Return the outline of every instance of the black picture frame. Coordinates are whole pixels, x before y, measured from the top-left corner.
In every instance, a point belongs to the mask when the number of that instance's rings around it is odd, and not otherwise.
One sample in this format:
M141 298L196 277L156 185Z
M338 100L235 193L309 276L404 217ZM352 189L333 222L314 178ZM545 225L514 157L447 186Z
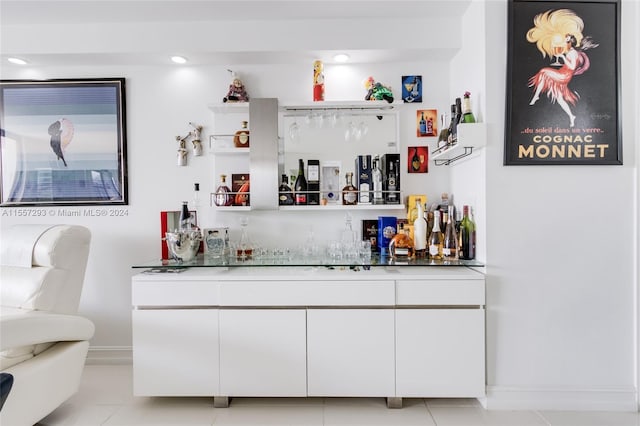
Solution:
M622 165L620 79L620 0L550 1L508 0L508 45L504 165Z
M60 206L83 205L128 205L128 183L126 137L125 78L93 78L88 79L10 80L0 80L0 134L1 138L0 155L0 207L21 206L56 205Z

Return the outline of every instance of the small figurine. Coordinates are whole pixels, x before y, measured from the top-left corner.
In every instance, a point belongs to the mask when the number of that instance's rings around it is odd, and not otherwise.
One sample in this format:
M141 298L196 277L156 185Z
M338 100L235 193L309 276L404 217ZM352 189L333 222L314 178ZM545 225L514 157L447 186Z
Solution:
M365 100L385 100L390 103L394 101L393 94L390 87L387 87L376 81L370 76L364 81L364 86L368 91L365 97Z
M200 139L200 135L203 128L202 126L194 124L193 122L188 122L194 129L188 134L192 137L193 153L194 156L201 156L203 152L202 144Z
M229 87L227 95L223 98L223 102L249 102L249 97L241 80L232 70L228 70L232 75L233 80Z
M323 64L321 60L316 60L313 64L314 73L313 82L313 101L324 101L324 81Z
M186 148L186 140L188 136L183 137L179 136L176 136L176 140L179 144L179 146L177 154L177 165L180 166L186 166L187 164L187 154L188 152Z

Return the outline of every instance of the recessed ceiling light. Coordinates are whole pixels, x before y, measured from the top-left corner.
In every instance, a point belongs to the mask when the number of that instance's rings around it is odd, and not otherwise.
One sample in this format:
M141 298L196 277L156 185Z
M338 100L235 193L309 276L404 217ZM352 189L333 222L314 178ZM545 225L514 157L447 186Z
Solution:
M349 55L345 54L341 53L343 54L337 54L334 56L334 60L337 62L345 62L349 60Z
M171 59L174 63L183 64L187 62L187 60L185 57L179 56L172 56Z
M26 65L28 62L25 60L15 57L10 57L6 59L11 63L18 65Z

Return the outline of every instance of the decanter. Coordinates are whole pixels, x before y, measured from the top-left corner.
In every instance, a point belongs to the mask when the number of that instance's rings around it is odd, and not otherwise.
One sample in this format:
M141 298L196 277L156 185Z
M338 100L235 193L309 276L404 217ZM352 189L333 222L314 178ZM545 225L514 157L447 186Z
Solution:
M214 199L215 206L231 206L233 203L233 197L231 193L231 189L227 186L226 181L226 175L222 174L221 176L221 182L216 191Z

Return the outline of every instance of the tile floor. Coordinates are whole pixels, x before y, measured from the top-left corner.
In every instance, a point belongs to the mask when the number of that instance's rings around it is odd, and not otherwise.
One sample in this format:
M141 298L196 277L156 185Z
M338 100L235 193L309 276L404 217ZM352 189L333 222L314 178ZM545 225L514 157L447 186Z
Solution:
M132 370L130 365L88 365L85 370L80 390L76 395L40 422L37 426L178 426L233 425L258 426L267 425L290 426L357 426L407 426L411 425L436 426L640 426L640 414L627 412L510 411L484 410L475 399L405 399L403 410L386 409L385 399L379 398L235 398L228 409L214 409L212 398L156 398L136 397L132 396Z

